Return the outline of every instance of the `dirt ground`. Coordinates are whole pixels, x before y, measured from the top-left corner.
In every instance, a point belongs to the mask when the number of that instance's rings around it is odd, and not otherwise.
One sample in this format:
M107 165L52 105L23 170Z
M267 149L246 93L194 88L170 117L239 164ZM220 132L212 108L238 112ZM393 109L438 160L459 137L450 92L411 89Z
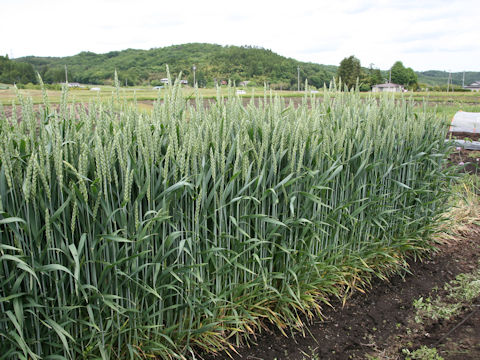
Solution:
M459 171L464 172L471 174L475 174L480 176L480 151L472 150L465 150L459 147L457 147L455 151L450 155L449 162L453 165L459 165L463 167ZM470 135L476 135L475 133Z
M458 132L452 132L448 134L448 137L452 136L450 137L453 139L469 139L473 141L479 141L480 139L480 133L476 133Z

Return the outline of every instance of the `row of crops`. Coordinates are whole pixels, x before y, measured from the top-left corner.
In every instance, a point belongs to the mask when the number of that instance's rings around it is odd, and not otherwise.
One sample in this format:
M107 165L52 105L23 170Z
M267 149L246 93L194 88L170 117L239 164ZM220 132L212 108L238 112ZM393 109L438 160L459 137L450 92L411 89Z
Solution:
M382 276L402 265L405 255L428 247L433 223L445 207L449 177L446 167L445 124L425 109L414 112L413 103L388 97L361 99L358 93L326 90L321 98L308 97L296 108L268 94L258 103L243 104L241 99L233 94L205 106L201 99L188 103L177 86L166 89L164 100L156 102L152 113L142 113L114 93L110 102L91 101L88 105L75 103L64 89L60 107L51 107L45 94L44 105L34 109L31 100L18 96L22 108L0 113L0 359L102 359L159 357L164 358L192 358L200 352L228 349L269 321L283 330L287 325L300 326L303 316L318 315L329 299L365 285L373 274Z

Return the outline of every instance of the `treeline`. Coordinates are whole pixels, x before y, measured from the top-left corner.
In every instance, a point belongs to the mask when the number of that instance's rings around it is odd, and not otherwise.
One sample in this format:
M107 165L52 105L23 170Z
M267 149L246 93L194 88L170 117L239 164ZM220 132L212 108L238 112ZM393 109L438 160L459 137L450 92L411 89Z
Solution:
M430 86L432 88L441 87L446 89L449 79L450 73L446 71L431 70L427 71L421 72L418 73L419 81L420 82ZM480 81L480 72L464 71L466 72L459 72L451 73L451 84L459 86L468 85L476 81Z
M361 64L359 59L352 55L352 56L343 59L338 67L336 76L337 82L340 82L350 88L354 87L358 85L361 91L369 91L373 85L378 84L383 82L383 75L379 69L374 69L372 64L368 70L361 67Z
M169 68L173 78L182 73L182 78L193 84L194 80L193 65L196 69L195 79L200 87L209 87L231 81L237 84L248 80L250 85L262 86L266 83L272 89L278 90L297 89L300 74L300 88L304 87L305 80L312 86L319 88L330 82L334 78L340 79L350 87L355 85L358 79L361 91L369 91L373 85L389 81L407 86L411 89L421 88L440 89L446 85L450 73L442 71L433 71L417 72L398 61L388 70L377 69L372 66L362 67L359 60L353 56L343 59L339 66L300 62L277 54L267 49L249 46L226 46L204 43L191 43L147 50L130 49L99 54L91 52L82 52L74 56L66 57L38 57L32 56L11 60L6 57L0 57L0 82L13 83L36 83L35 72L39 72L45 83L50 84L65 82L66 78L65 65L68 71L68 81L89 84L112 84L115 70L122 84L131 85L161 85L161 79L167 76L166 64ZM480 72L465 72L465 85L480 80ZM463 73L452 73L452 83L461 86L463 81Z
M361 67L360 60L353 55L342 60L337 71L337 81L342 81L342 83L350 88L358 85L361 91L369 91L373 85L389 82L397 84L403 85L415 91L419 87L417 74L413 70L412 68L406 68L401 61L395 62L389 71L382 71L377 68L373 68L373 64L367 69Z
M68 68L68 81L92 84L112 84L114 71L117 70L118 76L122 84L133 85L147 84L152 85L160 85L160 79L166 77L166 66L167 64L173 77L182 74L182 78L193 84L193 66L196 66L195 79L199 86L212 86L216 83L234 81L238 84L243 81L250 81L251 85L262 85L266 83L273 89L296 89L298 85L298 70L300 74L300 80L302 88L306 79L311 86L321 87L335 76L337 67L303 62L281 56L267 49L248 46L223 46L211 44L194 43L147 50L139 50L129 49L122 51L114 51L104 54L97 54L90 52L83 52L74 56L61 58L51 57L25 57L20 60L30 63L40 74L45 83L65 82L65 64Z
M29 63L10 60L7 54L6 56L0 56L0 83L24 83L32 83L36 82L36 75L33 66Z

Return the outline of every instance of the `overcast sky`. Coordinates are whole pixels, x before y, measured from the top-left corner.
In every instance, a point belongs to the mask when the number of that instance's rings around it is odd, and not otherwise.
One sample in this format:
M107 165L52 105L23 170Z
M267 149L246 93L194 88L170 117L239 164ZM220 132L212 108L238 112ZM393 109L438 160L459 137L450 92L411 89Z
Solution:
M480 70L480 0L313 0L273 1L251 0L87 0L0 0L1 17L0 24L0 54L18 57L29 55L44 56L70 56L86 50L101 53L129 48L147 49L191 42L204 42L225 45L253 45L263 47L285 56L308 62L337 65L344 58L354 54L366 68L371 64L382 69L388 69L398 60L418 71L432 69L449 71Z

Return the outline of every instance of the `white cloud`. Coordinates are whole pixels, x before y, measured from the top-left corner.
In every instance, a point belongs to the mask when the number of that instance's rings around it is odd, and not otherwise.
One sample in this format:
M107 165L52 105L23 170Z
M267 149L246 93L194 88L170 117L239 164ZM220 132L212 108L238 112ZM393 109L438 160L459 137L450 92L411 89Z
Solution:
M130 48L150 48L190 42L207 42L220 44L261 46L283 55L305 61L336 65L345 57L354 54L366 66L372 63L385 70L398 60L417 70L438 69L479 70L480 50L478 20L480 5L477 0L351 0L336 2L324 0L272 1L245 0L230 1L220 0L200 1L114 0L61 1L57 0L3 0L2 7L0 54L13 52L14 57L29 55L48 56L60 56L73 55L81 51L105 52Z

